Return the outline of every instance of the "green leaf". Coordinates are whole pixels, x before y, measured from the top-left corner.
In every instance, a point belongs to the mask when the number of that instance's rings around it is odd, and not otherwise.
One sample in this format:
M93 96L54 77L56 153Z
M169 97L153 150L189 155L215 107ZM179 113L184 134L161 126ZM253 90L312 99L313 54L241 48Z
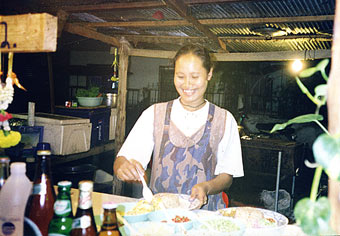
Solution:
M321 235L328 234L332 232L329 222L331 212L330 203L326 197L320 197L317 201L313 202L308 198L304 198L298 201L294 209L295 219L296 217L296 222L302 229L307 235Z
M272 133L276 131L285 129L287 126L296 123L306 123L319 120L319 121L323 120L323 116L318 114L305 114L307 115L302 115L289 120L286 122L281 124L277 124L272 128L273 129L269 132Z
M324 59L318 63L315 68L319 71L325 71L326 68L329 63L329 59Z
M321 97L319 96L325 97L327 94L327 84L322 84L317 86L316 86L314 90L315 92L315 96L317 97Z
M330 178L340 180L340 137L334 137L327 134L321 134L315 141L313 144L313 152L316 162L322 166L326 171L326 172Z
M298 76L302 78L305 78L310 77L319 70L315 67L310 67L312 68L308 68L300 72Z

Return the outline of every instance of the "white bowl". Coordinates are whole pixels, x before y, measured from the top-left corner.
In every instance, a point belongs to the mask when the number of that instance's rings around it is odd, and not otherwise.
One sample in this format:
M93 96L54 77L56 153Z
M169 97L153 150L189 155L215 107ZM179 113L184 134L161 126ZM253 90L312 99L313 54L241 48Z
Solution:
M77 97L78 102L80 106L89 107L93 107L101 105L103 100L103 97Z
M233 218L242 221L246 226L245 236L279 236L283 235L285 228L288 224L288 218L285 216L279 213L265 209L250 207L233 207L217 210L218 214L226 216L231 216L229 214L239 210L244 211L237 215L233 216ZM268 223L268 219L275 223L266 224ZM258 217L257 214L262 214L263 217ZM253 217L250 216L253 215Z
M141 214L129 214L137 204L139 202L129 202L125 203L119 203L117 207L117 212L123 217L130 223L145 221L149 218L147 217L149 212L145 212Z
M227 217L216 215L208 215L205 217L199 217L197 221L194 221L193 229L192 231L188 231L190 236L191 235L196 236L198 235L203 236L201 235L208 236L208 235L215 236L240 236L244 235L246 228L244 224L242 222L229 217Z
M196 218L194 213L188 210L172 208L173 209L165 209L166 213L162 210L158 210L153 212L150 212L147 217L148 217L149 221L162 222L163 222L174 227L175 227L177 233L182 231L182 229L189 230L193 227L193 222ZM182 217L186 217L190 220L186 222L177 223L172 220L177 217L175 216ZM168 216L171 219L167 219L167 218L166 212Z
M159 235L166 236L171 236L175 234L175 229L171 226L167 224L159 222L150 221L146 221L144 222L139 222L130 224L130 227L136 232L131 232L129 227L125 225L124 226L119 228L119 230L123 236L141 236L139 235L148 236L161 236Z

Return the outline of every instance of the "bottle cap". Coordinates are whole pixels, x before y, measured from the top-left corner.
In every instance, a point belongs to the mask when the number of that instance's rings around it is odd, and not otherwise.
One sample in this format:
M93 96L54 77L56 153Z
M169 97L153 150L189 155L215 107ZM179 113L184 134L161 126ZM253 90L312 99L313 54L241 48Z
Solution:
M7 157L0 157L0 163L9 163L10 161L11 160Z
M65 180L63 181L59 181L58 184L59 187L71 187L72 186L72 182L70 181Z
M84 191L93 191L93 181L87 180L82 180L84 181L80 181L78 185L79 185L79 190Z
M37 145L37 150L51 150L50 143L44 142L39 142Z
M118 204L114 202L104 202L102 205L103 209L112 209L117 208Z
M11 164L10 167L11 173L26 173L26 163L24 162L15 162Z

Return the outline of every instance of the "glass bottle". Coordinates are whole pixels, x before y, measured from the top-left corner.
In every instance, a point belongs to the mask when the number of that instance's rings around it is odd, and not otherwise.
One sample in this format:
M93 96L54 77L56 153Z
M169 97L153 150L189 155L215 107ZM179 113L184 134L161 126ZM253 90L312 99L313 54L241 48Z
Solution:
M74 236L93 236L97 235L97 231L93 213L92 204L92 196L91 196L93 189L93 181L85 180L79 182L79 196L78 205L75 217L73 221L71 235Z
M119 236L121 235L119 230L117 221L116 212L117 204L116 204L112 202L106 202L104 203L103 204L104 214L103 218L103 222L99 236L111 236L109 235L115 236Z
M10 159L7 157L0 157L0 192L1 190L1 189L5 183L5 182L9 175L9 167Z
M72 182L68 181L61 181L59 182L58 183L58 194L57 199L54 205L54 215L51 221L50 222L48 230L48 235L51 236L69 236L72 229L73 216L72 211L72 204L70 195L70 191L72 184Z
M37 146L37 164L33 184L33 190L28 202L27 206L26 215L29 218L37 225L43 236L48 236L48 226L53 217L54 211L53 209L56 197L54 189L52 185L50 162L50 158L51 152L49 143L39 143Z

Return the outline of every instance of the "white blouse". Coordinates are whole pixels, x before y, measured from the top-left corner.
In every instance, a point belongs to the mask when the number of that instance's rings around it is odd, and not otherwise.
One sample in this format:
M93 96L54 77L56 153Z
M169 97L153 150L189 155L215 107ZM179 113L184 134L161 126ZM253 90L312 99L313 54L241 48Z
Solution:
M146 168L151 158L154 146L153 128L154 122L154 105L152 105L143 112L128 135L117 156L123 156L129 159L134 159L138 161ZM228 110L227 112L225 130L224 135L218 147L217 156L217 163L215 171L215 175L226 173L231 175L234 177L240 177L244 176L243 168L241 147L239 134L236 121L232 114ZM179 98L174 100L170 118L180 131L188 137L195 133L202 125L204 125L207 119L209 108L209 102L206 103L205 106L198 110L192 112L185 110L180 103Z

